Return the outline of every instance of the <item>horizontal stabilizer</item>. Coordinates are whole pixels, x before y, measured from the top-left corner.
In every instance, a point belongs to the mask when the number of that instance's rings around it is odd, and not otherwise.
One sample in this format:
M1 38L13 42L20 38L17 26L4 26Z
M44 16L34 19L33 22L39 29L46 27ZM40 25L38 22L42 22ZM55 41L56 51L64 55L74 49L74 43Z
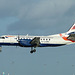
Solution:
M75 42L75 33L74 35L73 33L69 35L67 39L72 41Z

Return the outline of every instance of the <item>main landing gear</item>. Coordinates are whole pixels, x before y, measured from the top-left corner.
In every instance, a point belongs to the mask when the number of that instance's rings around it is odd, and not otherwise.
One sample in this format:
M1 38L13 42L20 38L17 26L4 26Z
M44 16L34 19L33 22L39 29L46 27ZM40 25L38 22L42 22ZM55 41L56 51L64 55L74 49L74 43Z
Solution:
M36 52L36 49L32 47L31 48L30 54L31 53Z
M2 47L0 47L0 52L2 52Z

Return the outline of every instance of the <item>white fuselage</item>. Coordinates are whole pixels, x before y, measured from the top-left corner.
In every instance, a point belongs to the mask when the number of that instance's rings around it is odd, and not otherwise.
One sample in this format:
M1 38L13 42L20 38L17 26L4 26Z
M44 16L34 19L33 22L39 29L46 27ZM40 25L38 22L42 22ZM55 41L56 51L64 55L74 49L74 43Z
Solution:
M35 38L36 37L40 37L40 46L38 47L42 47L55 46L59 46L69 44L73 43L72 42L68 40L64 40L60 35L61 34L56 34L56 35L42 36L30 36L26 35L26 36L19 35L19 39L28 39L26 40L30 39L31 40ZM2 46L6 45L9 46L7 45L12 46L10 45L15 46L19 46L17 39L18 41L18 35L4 35L0 37L0 45ZM63 34L64 36L64 33Z

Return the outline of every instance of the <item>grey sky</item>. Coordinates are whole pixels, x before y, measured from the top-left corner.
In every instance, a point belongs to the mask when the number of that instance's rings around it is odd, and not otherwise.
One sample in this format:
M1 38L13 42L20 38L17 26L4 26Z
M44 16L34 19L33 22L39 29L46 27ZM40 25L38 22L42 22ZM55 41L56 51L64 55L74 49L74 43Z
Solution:
M71 26L75 21L75 0L0 0L0 35L9 34L19 34L42 35L48 35L57 33L66 32ZM51 48L37 48L37 52L33 54L29 54L30 48L26 48L4 47L2 48L4 52L0 53L0 74L4 71L7 75L8 71L11 75L73 75L71 74L75 73L75 45L71 45L67 46Z
M16 17L14 18L19 20L16 22L15 20L15 22L8 25L7 28L8 31L16 31L16 30L21 32L22 31L24 32L25 31L29 33L30 31L28 30L34 30L32 31L37 33L38 30L42 30L42 32L44 28L46 32L48 30L49 30L52 24L52 26L58 26L59 28L59 24L65 26L67 24L68 27L68 24L71 24L74 22L75 12L74 14L75 9L74 11L75 4L74 0L37 0L39 1L31 0L33 1L29 0L12 0L14 1L8 0L1 0L0 3L0 17L3 18L12 17ZM67 22L68 20L68 23Z

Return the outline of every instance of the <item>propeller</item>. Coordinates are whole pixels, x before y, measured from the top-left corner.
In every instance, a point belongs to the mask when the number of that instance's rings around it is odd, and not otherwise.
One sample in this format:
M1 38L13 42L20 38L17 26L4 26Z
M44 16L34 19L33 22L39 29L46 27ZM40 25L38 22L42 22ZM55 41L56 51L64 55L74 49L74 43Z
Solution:
M18 35L17 40L19 43L20 39L20 36Z

